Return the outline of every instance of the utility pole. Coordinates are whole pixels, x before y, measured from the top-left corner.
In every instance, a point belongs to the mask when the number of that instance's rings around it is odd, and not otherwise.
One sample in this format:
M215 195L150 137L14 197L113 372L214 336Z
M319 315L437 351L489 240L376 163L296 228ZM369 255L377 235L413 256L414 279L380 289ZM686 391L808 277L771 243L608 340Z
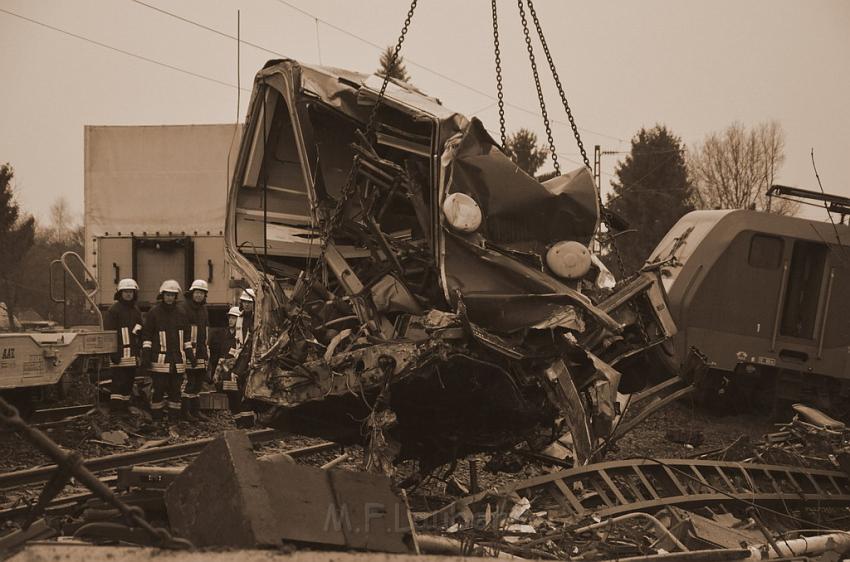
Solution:
M593 179L596 186L601 192L601 155L612 155L621 154L621 152L615 151L602 151L600 145L594 145L594 152Z
M594 145L594 150L593 179L597 189L601 190L601 149L600 145Z

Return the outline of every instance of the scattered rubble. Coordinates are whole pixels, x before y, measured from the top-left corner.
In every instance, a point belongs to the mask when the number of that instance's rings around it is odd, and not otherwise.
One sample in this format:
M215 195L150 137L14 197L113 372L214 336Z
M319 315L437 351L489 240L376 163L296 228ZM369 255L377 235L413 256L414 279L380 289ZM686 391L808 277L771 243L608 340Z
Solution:
M140 464L124 466L106 482L116 491L100 498L91 493L47 509L41 517L30 509L21 513L31 525L16 526L0 538L0 549L19 548L29 540L63 536L90 544L163 544L136 522L128 526L123 512L110 497L131 509L142 508L148 525L176 537L168 544L200 547L349 549L397 553L421 553L544 559L617 560L757 560L803 556L831 562L850 550L850 474L836 468L847 451L846 428L817 411L797 405L794 419L751 446L748 457L736 461L648 458L610 461L550 472L546 458L515 457L521 468L519 476L499 472L505 484L493 486L485 464L473 457L446 480L442 494L463 494L441 509L409 511L406 495L383 476L336 468L351 458L349 451L328 456L320 468L297 464L298 450L255 457L247 432L230 431L211 441L189 466L151 467ZM829 467L763 463L768 451L803 451ZM537 466L536 475L526 478L529 466Z

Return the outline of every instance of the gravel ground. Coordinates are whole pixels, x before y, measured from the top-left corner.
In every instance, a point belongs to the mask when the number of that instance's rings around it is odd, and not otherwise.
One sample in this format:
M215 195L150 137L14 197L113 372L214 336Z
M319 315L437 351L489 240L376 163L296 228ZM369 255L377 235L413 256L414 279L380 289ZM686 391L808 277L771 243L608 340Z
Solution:
M766 414L747 414L725 415L714 412L702 407L695 407L690 401L684 400L672 404L649 417L622 438L608 454L605 460L617 460L640 457L671 458L683 458L727 446L743 435L752 443L760 440L764 434L775 431L775 427ZM671 431L694 436L693 445L672 442L666 435ZM789 421L793 416L789 409L788 417ZM702 443L697 446L699 439L702 435Z
M682 458L726 446L743 435L752 442L758 441L763 434L773 430L773 426L765 416L753 415L722 416L681 401L657 412L639 425L608 452L604 460L615 460L646 456L658 458ZM86 459L137 449L151 440L167 440L169 444L213 436L234 427L232 416L227 411L211 413L209 422L172 424L168 431L142 417L110 415L101 409L60 424L49 424L42 429L61 446L78 451ZM484 466L492 459L492 454L476 454L460 460L451 474L445 466L411 491L411 507L419 512L438 508L466 493L470 482L470 460L477 465L479 487L484 489L531 477L550 471L549 467L515 458L516 472L489 472ZM14 433L0 433L0 473L29 468L51 463L47 458ZM263 444L257 454L270 454L318 443L323 440L285 433L281 439ZM351 445L343 450L349 457L337 467L347 470L361 470L363 465L363 448ZM339 456L343 449L337 449L308 457L299 462L319 466ZM37 496L38 488L0 494L0 507L18 501L22 495ZM124 431L128 438L124 445L109 445L103 438L104 431ZM673 442L667 436L671 430L700 437L702 442L694 441L693 445ZM395 481L399 482L415 473L416 464L406 460L399 465ZM186 463L182 460L169 463L174 466ZM68 488L65 493L80 491Z

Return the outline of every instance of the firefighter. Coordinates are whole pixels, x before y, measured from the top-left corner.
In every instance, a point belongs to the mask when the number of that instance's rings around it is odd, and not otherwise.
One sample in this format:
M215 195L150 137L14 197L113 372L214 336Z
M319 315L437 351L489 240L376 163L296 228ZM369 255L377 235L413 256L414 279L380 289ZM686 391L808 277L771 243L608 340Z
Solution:
M207 417L200 411L200 394L207 370L209 329L208 312L206 306L206 301L209 289L207 282L201 279L196 279L185 294L186 299L182 304L182 309L188 325L188 333L187 342L193 350L194 362L190 361L186 367L186 383L183 391L181 411L183 419L190 421L208 421Z
M247 342L253 328L253 323L255 299L255 293L253 289L249 288L240 293L239 306L241 314L237 321L237 339L242 347Z
M211 343L210 348L211 353L210 364L215 384L220 385L222 391L227 393L230 410L235 413L239 411L239 407L241 403L241 390L239 378L236 372L237 362L242 350L238 322L243 314L239 307L235 306L228 311L228 325L227 329L220 331Z
M178 419L181 407L181 386L186 360L191 364L196 363L191 342L186 337L187 323L183 312L177 305L177 300L181 291L178 282L174 280L167 280L161 285L156 305L147 313L143 329L142 360L142 367L149 369L153 384L153 394L151 402L151 411L155 420L166 418Z
M242 313L239 307L235 306L230 308L227 314L228 325L226 329L219 331L215 337L210 341L210 376L219 382L223 377L218 375L217 370L220 361L225 360L232 360L236 358L240 349L237 339L237 322Z
M111 355L111 377L110 410L117 412L128 410L137 368L139 362L140 344L140 334L143 322L141 312L137 305L139 286L133 278L126 278L119 281L114 298L116 302L108 309L104 318L104 329L109 330L115 330L117 334L117 351Z

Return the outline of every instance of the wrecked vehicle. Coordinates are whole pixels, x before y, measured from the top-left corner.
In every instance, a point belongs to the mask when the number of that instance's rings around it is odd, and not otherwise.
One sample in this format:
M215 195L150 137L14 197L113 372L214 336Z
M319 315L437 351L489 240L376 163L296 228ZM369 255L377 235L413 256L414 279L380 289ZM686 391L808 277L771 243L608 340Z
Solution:
M343 70L308 66L289 59L268 62L257 75L228 201L225 247L232 264L257 291L252 348L244 395L271 410L274 426L335 439L368 440L371 468L387 470L392 459L415 458L432 467L474 451L502 448L524 441L541 446L570 430L578 463L587 462L618 416L617 390L621 383L639 388L643 379L635 358L675 333L657 271L642 273L615 287L612 275L587 248L599 227L600 201L589 171L583 168L541 183L518 168L491 137L477 118L467 119L407 84L383 79Z

